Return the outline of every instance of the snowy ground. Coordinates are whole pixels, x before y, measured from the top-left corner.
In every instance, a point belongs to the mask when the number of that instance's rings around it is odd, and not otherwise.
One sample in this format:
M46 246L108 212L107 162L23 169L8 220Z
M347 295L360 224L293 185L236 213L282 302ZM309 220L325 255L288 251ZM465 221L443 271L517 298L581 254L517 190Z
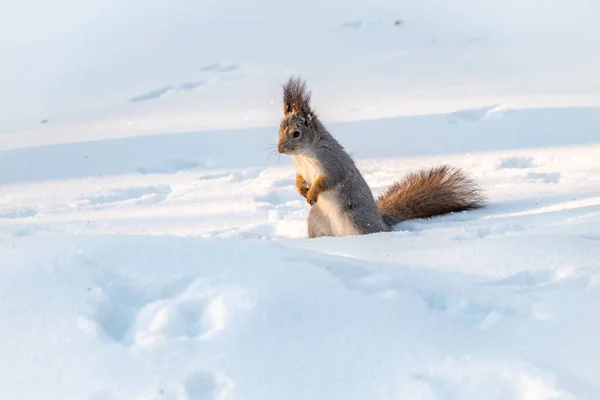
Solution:
M83 8L68 0L49 5L30 0L0 15L0 45L10 62L3 65L0 134L0 399L178 400L287 399L461 399L600 399L600 105L598 3L582 0L539 3L512 0L494 6L473 0L409 2L403 6L380 0L369 5L309 2L298 11L278 2L207 2L202 8L193 2L91 2ZM376 195L407 172L442 162L463 167L482 185L490 204L482 210L397 225L395 232L358 237L306 239L307 204L296 192L291 162L273 153L281 110L279 85L293 72L307 77L320 116L353 156Z

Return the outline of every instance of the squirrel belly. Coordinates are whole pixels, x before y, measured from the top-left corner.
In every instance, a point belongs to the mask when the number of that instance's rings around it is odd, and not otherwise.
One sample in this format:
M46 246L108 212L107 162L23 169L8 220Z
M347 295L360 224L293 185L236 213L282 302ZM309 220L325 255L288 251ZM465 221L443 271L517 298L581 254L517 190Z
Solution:
M353 218L352 214L342 207L342 203L339 198L339 190L336 189L323 192L319 195L317 203L312 206L309 214L307 223L309 238L325 236L340 236L357 235L361 234L360 230Z

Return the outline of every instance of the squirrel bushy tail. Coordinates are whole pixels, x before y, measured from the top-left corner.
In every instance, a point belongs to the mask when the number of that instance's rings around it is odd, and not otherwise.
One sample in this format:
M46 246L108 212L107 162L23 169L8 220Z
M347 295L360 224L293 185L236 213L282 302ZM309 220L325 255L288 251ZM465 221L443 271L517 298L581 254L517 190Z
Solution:
M411 219L428 218L454 212L476 209L484 206L484 199L475 183L460 170L443 165L436 167L411 173L403 179L395 183L378 197L377 206L385 222L390 226Z

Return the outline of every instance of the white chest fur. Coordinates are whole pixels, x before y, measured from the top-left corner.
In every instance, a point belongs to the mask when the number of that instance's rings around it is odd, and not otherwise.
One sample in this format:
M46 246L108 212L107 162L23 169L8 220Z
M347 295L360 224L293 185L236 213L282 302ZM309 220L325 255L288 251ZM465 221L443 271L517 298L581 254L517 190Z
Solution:
M291 157L297 173L301 175L309 186L314 182L319 175L322 175L322 170L318 161L312 157L301 155L295 155Z
M354 235L358 234L358 230L350 215L341 206L339 196L339 191L336 187L321 193L319 196L316 204L312 206L320 209L322 214L328 221L328 230L327 235L337 236ZM312 185L318 176L323 175L322 168L316 159L306 156L300 155L296 155L292 157L297 173L302 175L308 186Z

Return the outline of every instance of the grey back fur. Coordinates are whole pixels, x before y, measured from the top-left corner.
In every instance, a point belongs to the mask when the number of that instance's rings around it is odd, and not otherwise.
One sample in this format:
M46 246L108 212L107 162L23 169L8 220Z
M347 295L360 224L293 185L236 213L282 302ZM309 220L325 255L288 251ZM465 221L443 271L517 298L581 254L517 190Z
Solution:
M321 130L310 152L320 165L322 172L328 179L332 188L330 198L337 203L338 207L322 207L318 200L309 213L308 225L309 237L326 236L343 236L353 234L365 234L391 230L389 226L385 223L378 209L373 195L368 185L356 166L354 161L339 142L319 123ZM348 223L339 223L340 219L346 219ZM324 225L330 229L322 229Z

